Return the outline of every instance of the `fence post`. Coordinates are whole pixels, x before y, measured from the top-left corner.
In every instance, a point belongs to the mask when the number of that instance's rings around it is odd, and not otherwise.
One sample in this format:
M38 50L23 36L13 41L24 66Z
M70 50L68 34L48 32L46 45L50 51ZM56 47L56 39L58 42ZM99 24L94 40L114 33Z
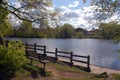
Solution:
M71 52L70 55L70 64L72 68L73 65L73 52Z
M59 60L58 59L57 54L58 49L56 47L55 50L55 61Z
M34 52L36 52L36 43L34 43Z
M27 41L25 45L26 57L28 58L27 46L28 46Z
M56 47L55 49L55 58L57 58L57 53L58 49Z
M46 46L44 46L44 57L47 56L46 53Z
M90 56L88 54L87 61L87 71L90 72L91 71L90 68Z
M33 59L31 57L30 59L31 65L33 63Z

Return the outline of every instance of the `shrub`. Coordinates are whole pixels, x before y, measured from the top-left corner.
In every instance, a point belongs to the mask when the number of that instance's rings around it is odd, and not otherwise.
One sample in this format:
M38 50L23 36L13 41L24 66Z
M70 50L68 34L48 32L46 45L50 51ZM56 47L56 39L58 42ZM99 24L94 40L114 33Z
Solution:
M25 50L21 43L22 42L9 41L11 42L9 42L7 47L4 45L0 45L0 76L4 77L9 76L13 74L14 74L15 71L19 69L20 69L21 66L25 63L26 63L26 59L27 60L25 56Z

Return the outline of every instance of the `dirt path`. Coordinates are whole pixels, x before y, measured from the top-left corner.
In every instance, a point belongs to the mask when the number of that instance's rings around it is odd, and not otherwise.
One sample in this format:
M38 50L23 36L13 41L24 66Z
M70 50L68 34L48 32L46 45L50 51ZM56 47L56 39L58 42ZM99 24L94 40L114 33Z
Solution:
M85 74L82 74L78 72L69 71L65 70L67 71L61 70L59 70L52 66L53 65L50 65L46 66L46 69L47 71L52 73L53 75L52 79L50 80L61 80L61 78L67 78L73 80L83 79L87 78ZM40 67L42 66L40 65L36 65Z
M114 70L106 68L99 67L94 65L90 65L91 71L91 73L99 74L105 72L107 72L107 74L111 74L116 73L120 74L120 71L116 70ZM77 65L81 66L86 67L86 64L81 63L77 62L72 62L75 64L73 65ZM67 61L65 62L69 61L68 62L70 61L62 58L58 59L61 61Z
M92 65L90 66L91 68L91 73L95 73L99 74L105 72L107 72L109 74L117 73L120 74L120 71L116 70L108 69L109 68L104 68Z

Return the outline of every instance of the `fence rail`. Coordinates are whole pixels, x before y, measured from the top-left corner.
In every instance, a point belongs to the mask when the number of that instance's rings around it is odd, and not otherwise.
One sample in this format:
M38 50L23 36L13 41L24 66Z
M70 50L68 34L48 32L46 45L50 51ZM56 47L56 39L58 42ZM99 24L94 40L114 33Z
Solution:
M51 52L46 50L46 46L41 45L37 45L35 42L33 46L33 44L29 44L27 43L25 44L26 48L26 56L30 58L30 57L34 59L35 58L37 58L37 60L41 61L40 58L40 54L43 54L42 60L43 58L47 59L47 57L55 59L55 61L57 61L59 57L66 58L64 59L69 59L69 62L72 67L74 64L74 62L78 62L87 64L86 70L90 72L90 56L88 55L89 56L76 55L72 53L74 52L66 52L68 51L64 52L66 51L61 51L56 48L55 47L55 52ZM74 59L74 57L81 58L87 59L86 60L86 61ZM36 52L31 54L33 55L28 55L30 54L29 51L33 51ZM49 54L54 54L55 56L54 57L52 56L53 57L47 55ZM38 50L43 52L40 52L42 53L37 52ZM38 57L35 57L36 56Z
M46 53L53 54L55 54L55 52L46 51Z

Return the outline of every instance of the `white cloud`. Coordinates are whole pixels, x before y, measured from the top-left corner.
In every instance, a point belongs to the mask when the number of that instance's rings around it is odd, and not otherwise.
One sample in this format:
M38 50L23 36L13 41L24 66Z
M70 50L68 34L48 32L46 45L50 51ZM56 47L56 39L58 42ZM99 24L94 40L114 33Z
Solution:
M14 8L20 8L21 7L21 3L19 2L13 2L12 5L16 7Z
M94 17L94 12L91 8L93 7L89 6L91 7L85 7L82 9L77 9L73 10L67 7L62 8L64 9L63 13L62 11L61 22L63 25L64 23L68 23L72 25L77 28L77 27L81 27L86 29L90 27L92 24L90 24L90 21L93 21L91 19L95 18Z
M112 17L109 18L104 21L105 22L107 23L112 21L116 21L120 23L120 14L118 13L114 13Z
M59 8L65 11L69 11L70 9L71 8L64 6L62 6Z
M13 26L13 27L17 27L21 25L20 24L22 23L22 20L20 20L13 15L14 14L10 14L8 15L9 19L9 20Z
M64 5L60 7L62 9L61 13L60 24L68 23L72 25L76 28L80 27L86 29L92 29L94 26L94 28L98 28L99 27L95 25L97 25L96 22L96 18L100 16L98 15L101 14L97 12L94 10L98 7L96 6L92 6L84 7L81 9L78 8L77 10L77 8L73 10L73 8L77 7L79 5L79 1L74 1L73 4L68 4L70 5L64 6ZM120 14L119 16L116 12L112 17L104 21L104 22L108 22L116 20L116 21L120 21ZM22 3L21 4L17 2L14 2L13 5L15 5L16 9L17 8L21 7L21 5L25 5L26 4ZM12 17L11 22L16 22L16 25L19 25L20 21L17 19L13 19L16 17ZM37 10L33 9L33 10L27 12L31 12L31 14L37 15L39 12ZM51 8L53 7L49 8L51 11L55 9Z
M97 12L94 10L98 7L96 6L91 6L85 7L82 9L74 9L74 10L69 7L63 6L60 8L64 10L60 13L62 14L61 17L61 21L60 22L61 24L68 23L72 25L76 28L81 27L85 29L89 29L87 30L94 28L92 27L97 28L98 28L98 22L96 20L100 15L101 14ZM111 21L117 20L115 21L120 21L120 18L118 18L118 14L115 14L110 18L106 20L110 22ZM102 17L100 18L105 18L103 17Z
M79 1L74 1L73 4L70 4L67 6L71 8L72 7L77 7L79 5Z

